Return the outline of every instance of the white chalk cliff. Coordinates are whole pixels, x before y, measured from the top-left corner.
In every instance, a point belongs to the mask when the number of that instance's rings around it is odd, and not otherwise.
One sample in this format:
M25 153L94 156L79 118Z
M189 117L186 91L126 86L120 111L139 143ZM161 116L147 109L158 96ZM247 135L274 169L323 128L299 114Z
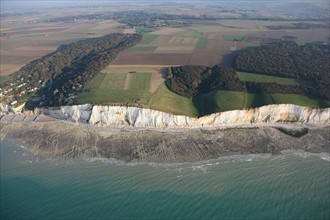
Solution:
M134 107L112 106L102 106L87 104L83 105L69 106L64 106L57 108L41 109L42 113L56 118L70 121L87 123L100 126L128 126L139 127L162 128L182 128L211 127L250 124L262 124L282 122L290 122L325 125L330 124L330 108L324 109L313 109L296 105L289 104L271 105L265 106L258 108L246 110L236 110L217 113L198 118L194 118L185 116L174 115L154 110Z

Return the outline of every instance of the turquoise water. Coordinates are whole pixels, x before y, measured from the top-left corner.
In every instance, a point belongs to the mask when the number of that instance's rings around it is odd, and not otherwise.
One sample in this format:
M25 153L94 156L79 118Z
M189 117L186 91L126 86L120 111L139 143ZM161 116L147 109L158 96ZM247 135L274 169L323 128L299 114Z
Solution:
M287 152L283 155L274 157L269 155L254 155L226 157L215 160L191 164L125 164L111 160L97 159L81 159L72 161L56 160L43 160L31 157L21 145L5 138L1 143L1 219L172 219L176 218L187 219L330 219L330 169L329 154L315 155L299 152Z

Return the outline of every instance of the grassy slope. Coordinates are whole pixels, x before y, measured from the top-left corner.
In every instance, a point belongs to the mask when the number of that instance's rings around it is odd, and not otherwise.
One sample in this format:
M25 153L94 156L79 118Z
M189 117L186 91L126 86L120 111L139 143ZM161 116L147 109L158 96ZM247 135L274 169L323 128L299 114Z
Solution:
M149 107L153 109L179 115L196 116L198 115L198 111L195 107L191 99L181 96L178 95L170 91L165 85L166 84L162 84L155 94L153 96L150 102Z
M243 72L237 72L237 75L240 80L245 81L265 82L272 82L285 85L292 85L307 86L312 87L316 85L312 82L312 81L300 79L296 79L290 78L280 77L265 75L251 73Z
M180 96L168 90L164 83L162 84L158 90L153 94L149 92L151 73L132 73L128 91L124 89L126 74L118 73L119 74L100 73L87 85L83 92L80 93L78 97L78 104L89 103L102 104L129 103L142 105L144 107L179 115L198 116L198 111L194 106L191 99Z
M153 34L146 34L143 36L143 40L139 43L142 44L149 44L151 43L161 35Z
M129 90L144 91L148 91L150 86L151 74L152 73L132 73L130 77L131 77L130 85L129 86Z
M236 109L241 109L245 107L245 95L243 92L227 91L214 91L209 93L196 96L193 100L194 104L197 108L199 112L199 115L203 115L213 113L213 112L226 111Z
M242 92L230 91L215 91L205 94L199 95L192 99L180 96L172 92L163 83L160 87L154 94L150 93L149 89L151 77L151 73L132 73L128 91L124 89L126 74L120 73L100 73L89 83L83 92L78 96L78 104L89 103L103 104L126 103L138 104L144 107L179 115L195 116L199 116L216 112L239 109L259 107L264 105L290 103L315 108L330 106L330 101L313 99L301 95L289 94L246 94Z
M239 109L260 107L265 105L276 104L295 104L303 106L315 108L324 107L330 107L330 101L316 99L312 99L305 96L293 94L250 94L246 94L242 92L230 91L214 91L209 93L196 96L193 101L199 112L199 115L203 115L212 113L220 111L225 111Z
M237 35L224 35L224 40L229 41L240 41L244 39L245 37L245 35L235 34Z
M124 85L126 77L126 74L119 73L117 74L100 73L87 85L83 92L79 94L77 102L80 104L85 103L95 103L99 104L120 103L134 103L145 104L149 103L152 94L148 92L149 88L149 83L151 75L150 73L145 74L143 73L136 73L136 75L140 74L142 76L134 76L130 84L130 88L127 90L124 89ZM145 79L149 79L146 86Z

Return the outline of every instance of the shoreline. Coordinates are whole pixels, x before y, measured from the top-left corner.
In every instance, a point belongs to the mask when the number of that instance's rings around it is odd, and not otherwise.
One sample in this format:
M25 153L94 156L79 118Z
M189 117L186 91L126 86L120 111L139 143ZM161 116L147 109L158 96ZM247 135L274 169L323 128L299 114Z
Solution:
M259 154L268 154L277 155L286 150L301 150L311 153L330 153L330 125L289 124L279 124L230 126L203 128L184 128L180 129L166 128L148 128L96 126L59 120L26 123L18 122L0 122L1 135L18 140L27 147L32 155L48 158L77 158L83 156L94 158L111 158L127 162L138 161L161 163L174 163L195 162L236 155Z
M238 110L216 113L198 118L192 118L184 116L179 116L153 110L133 107L103 106L95 106L87 104L78 106L64 106L52 109L44 109L35 114L4 115L4 110L0 116L0 135L16 139L28 147L32 155L37 155L49 158L61 157L66 158L76 158L85 155L94 158L100 157L105 158L112 158L128 162L134 160L161 163L172 163L193 162L219 158L225 156L267 153L278 156L283 150L302 150L312 153L330 153L330 109L312 109L300 106L287 104L266 106L254 109L244 110Z

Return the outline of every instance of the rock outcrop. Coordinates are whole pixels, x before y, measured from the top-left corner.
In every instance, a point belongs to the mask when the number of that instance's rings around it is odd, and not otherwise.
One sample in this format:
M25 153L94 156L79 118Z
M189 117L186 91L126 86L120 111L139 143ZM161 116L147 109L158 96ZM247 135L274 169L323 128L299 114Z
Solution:
M178 162L192 162L218 158L222 156L261 153L278 154L284 150L302 150L313 153L330 152L330 136L329 127L318 127L308 128L301 126L288 128L276 127L266 127L218 129L184 129L179 132L156 130L152 129L144 130L140 130L136 129L131 131L113 130L106 127L101 128L86 126L79 124L73 124L57 120L49 122L26 123L0 122L0 136L3 135L20 140L21 143L29 147L29 151L34 155L53 158L59 157L68 158L74 158L82 156L95 157L113 158L126 161L138 160L143 161L169 163Z
M330 123L330 108L324 109L313 109L296 105L289 104L271 105L265 106L258 108L246 110L236 110L211 114L203 117L197 118L170 114L154 110L134 107L114 106L102 106L86 104L87 105L65 106L59 108L41 109L41 112L52 117L65 120L88 123L92 125L103 126L127 126L153 128L190 128L209 127L226 126L252 124L271 124L281 122L326 125Z

